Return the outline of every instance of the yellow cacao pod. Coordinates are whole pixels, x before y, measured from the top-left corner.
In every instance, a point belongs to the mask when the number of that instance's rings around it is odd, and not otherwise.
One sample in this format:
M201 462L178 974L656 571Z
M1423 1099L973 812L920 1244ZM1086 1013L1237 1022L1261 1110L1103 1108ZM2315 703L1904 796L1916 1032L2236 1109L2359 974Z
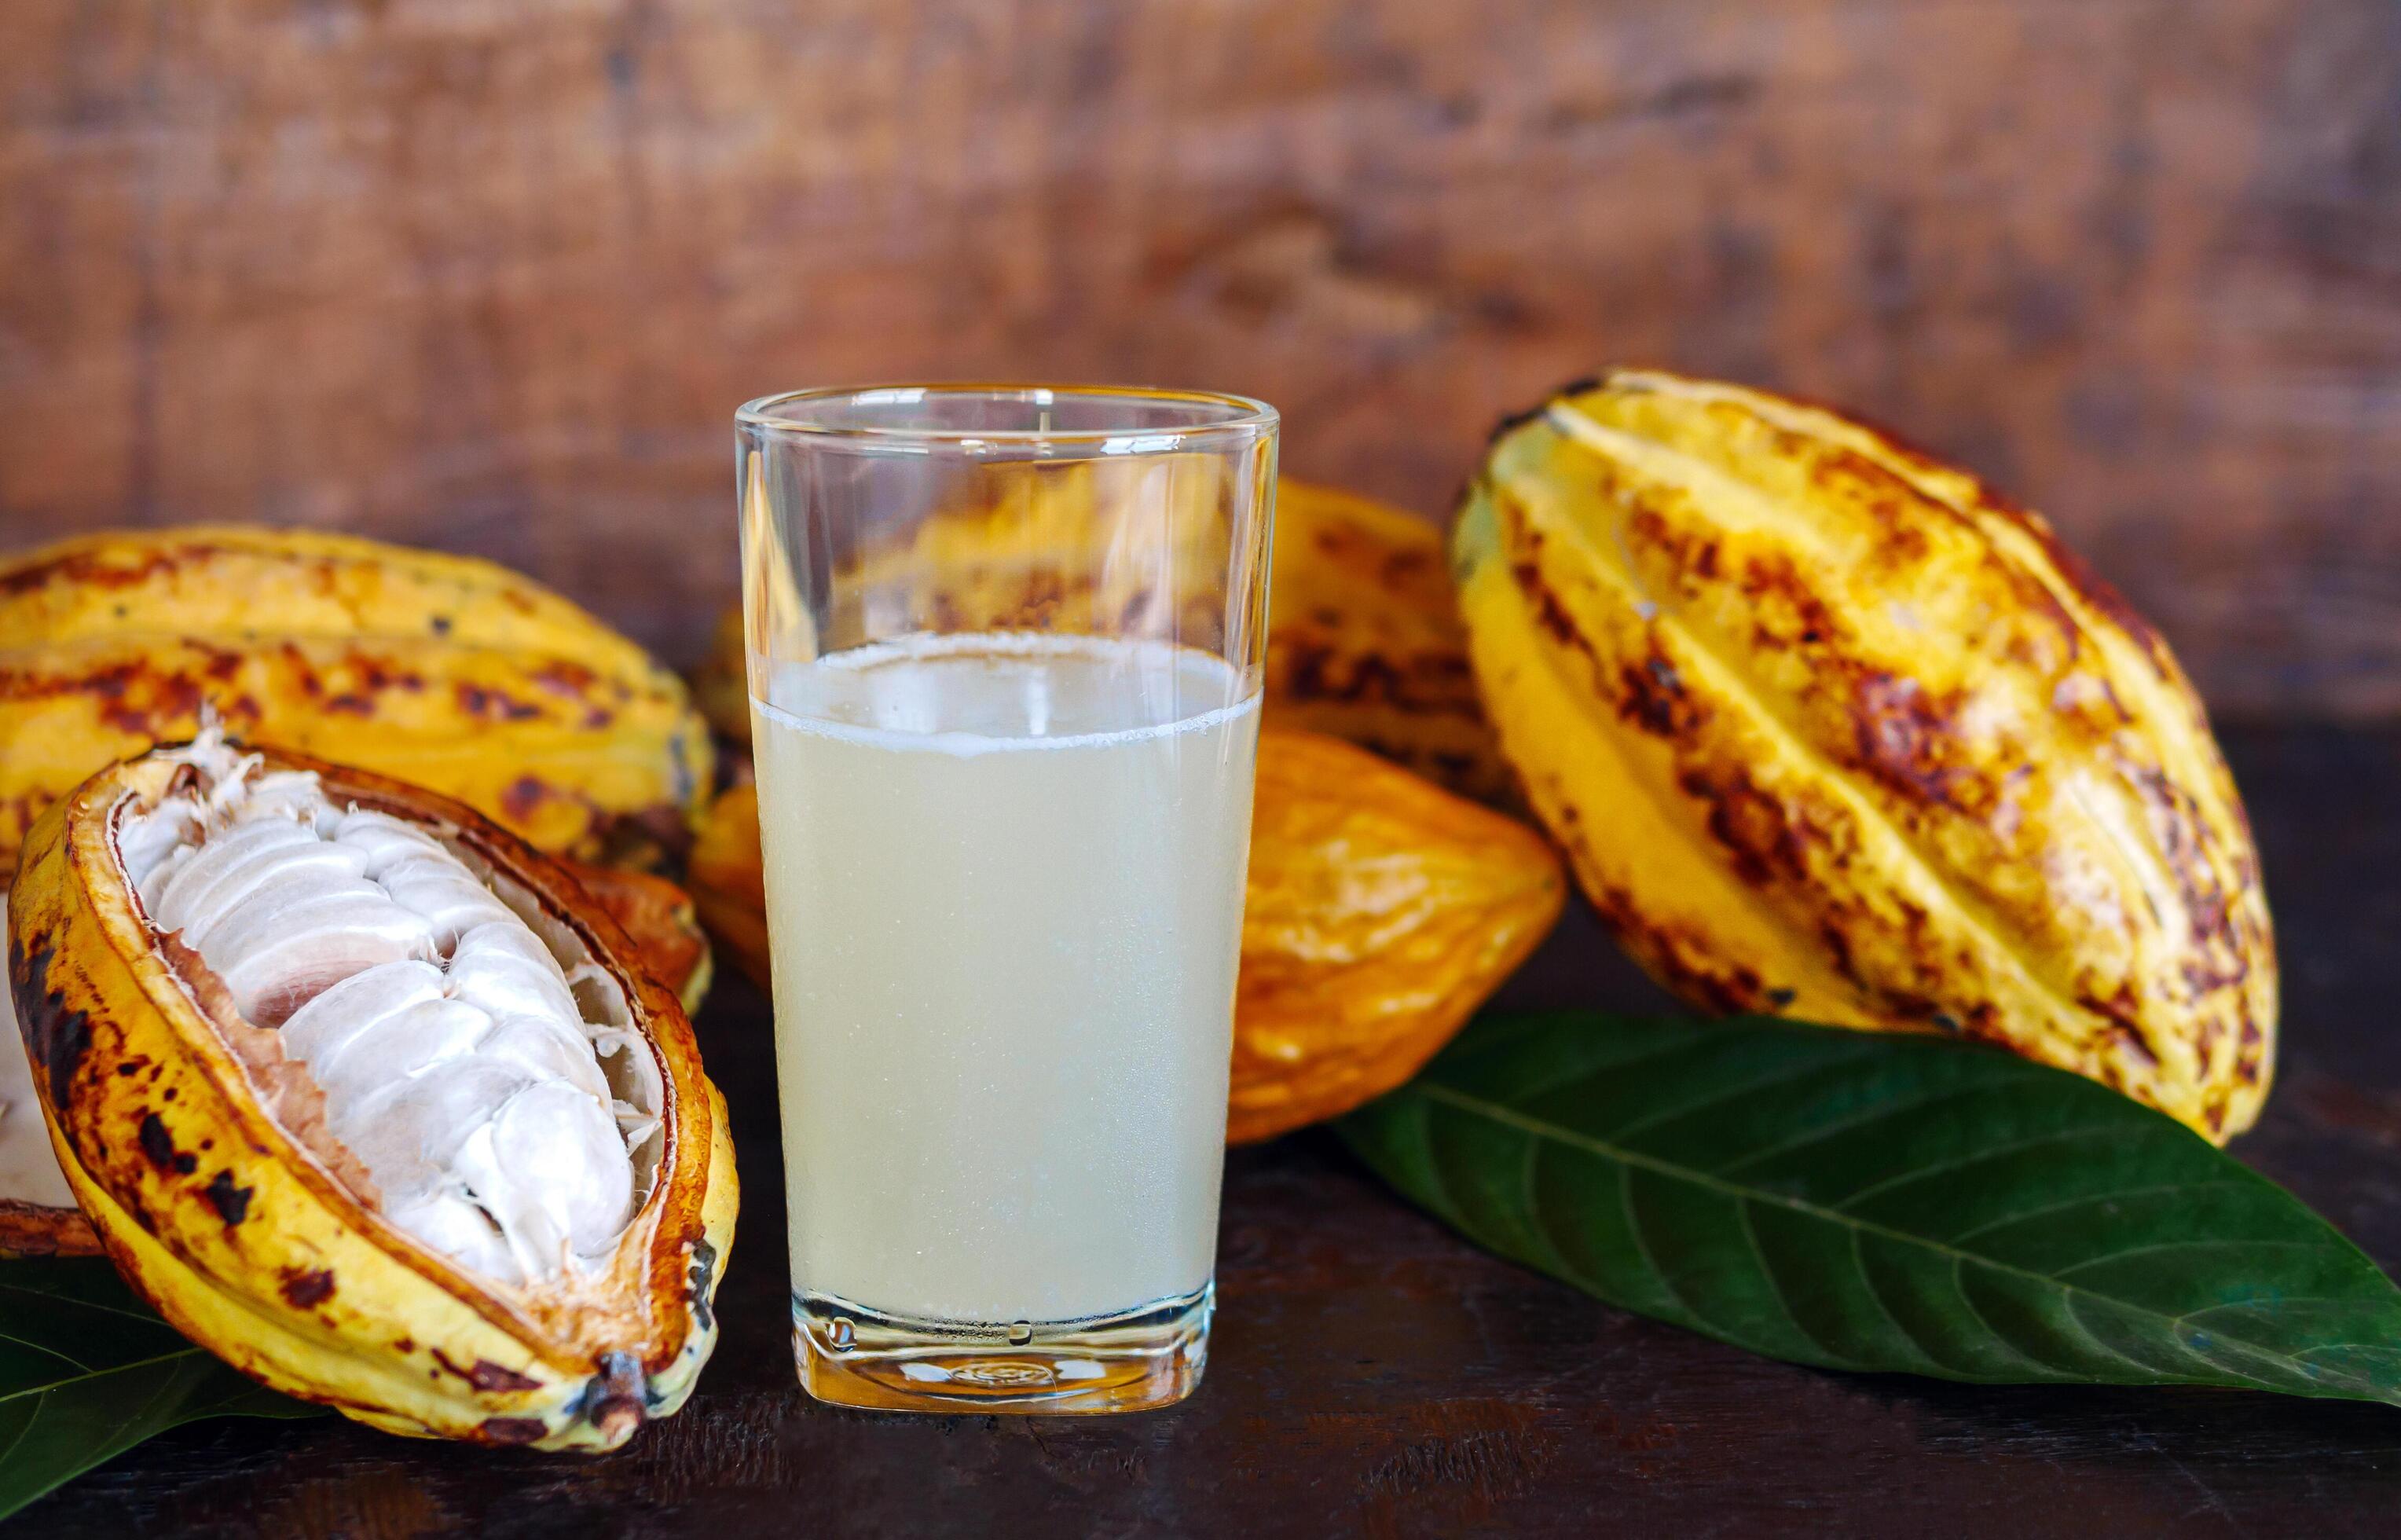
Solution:
M1261 1139L1346 1112L1409 1079L1549 933L1563 903L1567 886L1557 855L1536 832L1338 739L1310 733L1268 729L1261 733L1236 1008L1228 1137L1235 1143Z
M1363 497L1284 477L1279 484L1264 680L1266 722L1338 736L1365 747L1468 796L1498 804L1512 800L1509 772L1482 718L1439 529L1433 522ZM1019 484L1018 501L927 521L909 553L888 563L943 572L927 604L947 629L1043 628L1063 604L1090 604L1096 515L1088 484L1065 479L1034 507L1024 502L1040 484ZM694 674L693 688L713 727L737 743L750 737L741 614L737 607L720 617L707 659ZM1223 561L1222 553L1179 549L1174 559Z
M1228 1138L1258 1140L1347 1111L1407 1079L1527 957L1557 920L1567 887L1557 856L1535 832L1346 743L1321 735L1272 728L1261 731L1234 1029ZM770 981L756 787L742 783L721 794L695 847L689 875L703 921L740 969L764 989Z
M726 1118L675 997L639 967L634 943L564 869L463 804L387 778L277 751L245 759L207 739L103 770L52 805L32 832L9 901L10 983L39 1103L71 1192L127 1281L180 1330L262 1382L392 1432L550 1448L611 1448L685 1399L714 1341L713 1296L732 1238L737 1193ZM569 1135L597 1129L601 1161L588 1196Z
M681 846L712 782L711 744L681 682L637 646L555 593L487 561L325 533L199 527L83 536L0 562L0 871L47 804L106 763L194 735L209 708L232 731L338 759L459 797L546 851L612 860Z
M1439 528L1428 520L1362 497L1286 478L1280 483L1271 576L1270 626L1265 663L1265 723L1326 734L1358 744L1467 796L1500 804L1513 801L1513 787L1479 704Z
M2065 550L2044 520L2007 504L1974 479L1833 414L1752 391L1652 373L1625 372L1566 391L1500 433L1463 504L1453 544L1474 667L1504 754L1605 920L1653 976L1698 1002L1860 1027L1955 1031L2098 1079L2221 1140L2251 1124L2271 1081L2278 993L2270 922L2247 822L2198 699L2159 636Z

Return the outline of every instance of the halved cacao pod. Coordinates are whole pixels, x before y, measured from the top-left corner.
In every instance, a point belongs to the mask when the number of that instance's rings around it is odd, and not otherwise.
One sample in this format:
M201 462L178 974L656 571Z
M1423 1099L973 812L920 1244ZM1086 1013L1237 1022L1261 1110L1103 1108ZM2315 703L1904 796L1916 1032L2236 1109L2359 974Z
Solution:
M8 991L0 991L0 1258L100 1255L100 1242L75 1202L51 1145ZM677 995L688 1016L696 1011L712 981L713 959L691 897L664 879L642 873L562 860L561 864L625 932L636 957L652 978ZM6 891L0 889L0 908L6 907Z
M1261 1139L1345 1112L1406 1080L1519 965L1553 926L1567 888L1558 857L1536 832L1335 738L1280 728L1261 731L1236 1010L1228 1134L1235 1142ZM721 795L694 849L690 874L703 920L741 969L765 989L770 983L756 788L743 783Z
M274 870L230 862L245 809L197 747L158 750L94 776L46 812L28 842L9 907L11 984L41 1103L68 1185L121 1272L175 1327L263 1382L393 1432L551 1448L611 1448L685 1399L714 1341L713 1296L731 1241L737 1192L723 1104L703 1075L690 1027L674 997L645 972L626 934L559 865L460 804L384 777L279 751L262 751L240 771L245 796L308 793L293 823L375 841L439 886L446 914L485 915L433 959L362 965L362 955L325 949L285 956L283 924L345 938L331 918L356 896L318 901ZM565 988L603 1079L600 1118L614 1107L629 1183L594 1245L534 1225L552 1201L556 1151L498 1133L528 1079L525 1045L469 1050L499 1108L446 1154L428 1137L398 1158L368 1154L360 1129L390 1143L426 1122L427 1088L469 1083L454 1061L411 1073L380 1054L432 1035L352 1033L342 1047L287 1051L308 1018L347 1029L332 1001L385 968L410 968L459 983L472 936L519 944L527 998ZM475 1248L429 1240L423 1213L464 1204L487 1229ZM419 1163L447 1162L406 1217L388 1205ZM493 1188L456 1187L456 1171L513 1184L523 1224L512 1231ZM155 837L172 813L194 831L168 850ZM545 1258L517 1241L547 1232L555 1246ZM402 864L372 879L400 893ZM465 989L433 1005L464 1011ZM185 915L163 932L153 910ZM252 967L264 955L291 975ZM572 1104L571 1086L542 1105Z
M1328 734L1364 746L1466 795L1500 804L1514 802L1510 773L1482 716L1439 528L1428 520L1354 494L1283 477L1279 483L1271 586L1271 621L1265 662L1266 722ZM1064 602L1088 602L1091 563L1082 554L1096 537L1089 486L1063 480L1037 509L1016 504L931 520L902 562L948 572L930 601L946 628L988 629L1039 626ZM750 738L741 612L736 606L720 618L708 657L693 676L694 692L716 730L740 744Z
M0 872L13 865L19 842L48 804L107 763L195 734L210 710L233 732L325 754L458 797L545 850L620 864L680 851L712 786L711 742L682 682L632 642L551 590L487 561L335 534L230 527L194 527L87 535L0 561Z
M1833 414L1752 391L1654 373L1625 372L1568 391L1503 429L1468 495L1453 541L1474 665L1503 751L1605 920L1654 977L1704 1005L1863 1027L1961 1032L2102 1080L2220 1140L2251 1125L2270 1084L2278 1001L2271 924L2247 820L2197 697L2160 637L2065 549L2044 520L2007 504L1974 479Z

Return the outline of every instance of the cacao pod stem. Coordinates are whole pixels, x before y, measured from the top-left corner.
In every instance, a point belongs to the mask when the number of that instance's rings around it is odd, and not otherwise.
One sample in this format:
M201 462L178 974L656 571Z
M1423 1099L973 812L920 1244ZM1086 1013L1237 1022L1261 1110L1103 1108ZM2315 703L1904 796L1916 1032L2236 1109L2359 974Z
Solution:
M599 1362L600 1376L594 1383L588 1419L604 1438L604 1447L616 1448L639 1428L646 1418L646 1381L639 1363L633 1354L620 1351L604 1354Z

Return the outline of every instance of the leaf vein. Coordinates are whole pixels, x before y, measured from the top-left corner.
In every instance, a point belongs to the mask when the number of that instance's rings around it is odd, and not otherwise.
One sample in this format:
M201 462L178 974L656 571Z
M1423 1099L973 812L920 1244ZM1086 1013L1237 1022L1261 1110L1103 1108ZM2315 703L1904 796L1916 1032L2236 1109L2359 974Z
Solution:
M1832 1207L1845 1210L1857 1203L1925 1178L1944 1174L1988 1160L2019 1153L2049 1144L2110 1131L2109 1124L2084 1125L1991 1146L1903 1172L1829 1202Z
M2077 1196L1994 1217L1949 1238L1952 1244L1961 1244L1986 1232L2033 1218L2092 1203L2183 1191L2195 1191L2214 1187L2246 1187L2250 1183L2241 1178L2215 1178L2207 1180L2156 1184Z

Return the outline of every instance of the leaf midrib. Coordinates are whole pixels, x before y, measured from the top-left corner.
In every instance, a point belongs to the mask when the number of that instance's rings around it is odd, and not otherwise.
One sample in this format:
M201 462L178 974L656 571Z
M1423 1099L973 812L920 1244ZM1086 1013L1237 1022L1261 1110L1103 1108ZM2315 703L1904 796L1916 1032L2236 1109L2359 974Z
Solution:
M1599 1137L1571 1130L1435 1081L1420 1079L1407 1091L1541 1137L1715 1192L1739 1202L1772 1203L1804 1217L1880 1237L1951 1259L1955 1266L1968 1261L2039 1285L2165 1322L2173 1335L2195 1312L2168 1315L2152 1307L2096 1289L1806 1201L1731 1183L1708 1173L1615 1146ZM2216 1331L2217 1338L2272 1358L2293 1358L2289 1351L2228 1331ZM2344 1296L2310 1295L2285 1298L2285 1304L2313 1301L2350 1302ZM2332 1347L2370 1346L2374 1343L2349 1340L2314 1345L2310 1351L2317 1354ZM1652 1270L1665 1281L1667 1273L1653 1262Z

